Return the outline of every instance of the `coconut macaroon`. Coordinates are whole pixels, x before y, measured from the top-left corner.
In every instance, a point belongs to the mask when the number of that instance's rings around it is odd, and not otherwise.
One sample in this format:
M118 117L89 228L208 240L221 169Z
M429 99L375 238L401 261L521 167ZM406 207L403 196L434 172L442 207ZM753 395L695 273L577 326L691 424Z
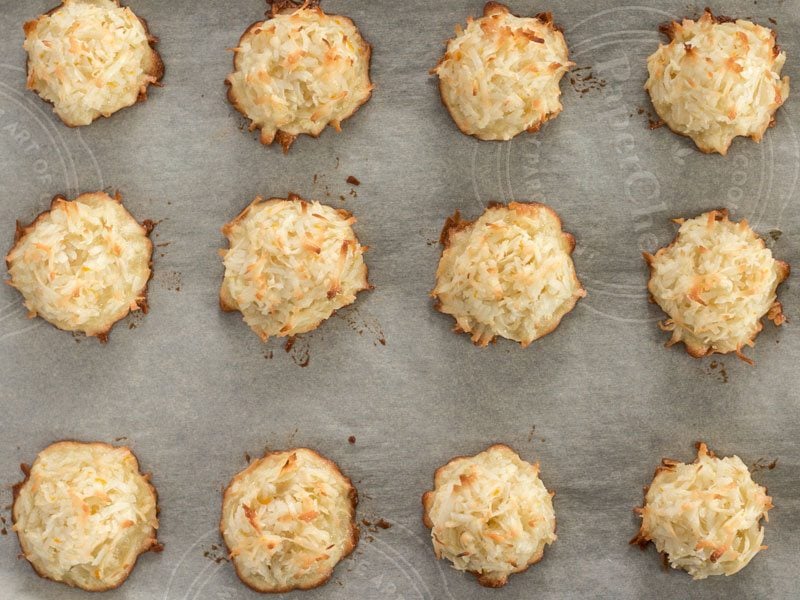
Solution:
M55 112L66 125L75 127L89 124L100 116L107 117L119 110L146 99L148 86L159 82L164 72L163 64L154 46L157 39L150 35L145 21L137 17L129 8L120 6L118 0L63 0L61 5L24 25L25 38L24 47L28 54L27 71L27 86L53 105Z
M665 458L656 471L652 482L646 490L643 506L634 510L642 519L640 530L630 542L644 547L651 541L673 568L686 570L695 580L714 575L732 575L744 568L759 551L766 548L762 543L764 535L762 520L768 521L767 511L773 506L765 488L753 481L747 467L738 456L718 458L700 442L696 459L691 465Z
M562 32L553 22L549 12L528 18L514 16L503 4L489 1L485 6L483 17L474 20L469 17L466 29L456 27L456 36L448 42L446 52L431 73L438 75L441 98L459 129L464 133L485 140L509 140L524 131L536 132L544 122L557 116L562 110L559 82L574 63L569 61L568 49Z
M744 219L738 223L729 220L727 210L714 210L688 220L676 219L680 226L677 236L670 245L660 249L654 255L643 253L650 270L648 288L651 298L670 317L659 325L663 330L673 332L667 346L683 341L689 354L694 357L733 352L747 362L753 363L741 353L744 346L754 346L756 336L763 327L761 320L765 316L777 326L786 321L775 290L789 275L789 264L773 258L772 253Z
M40 576L89 591L103 591L118 587L128 578L141 552L161 549L157 542L158 513L156 492L146 475L140 473L137 459L129 448L112 446L108 444L65 441L52 444L39 453L31 468L24 467L25 480L14 487L13 518L23 555Z
M735 20L714 16L707 10L699 20L675 21L662 28L670 40L649 57L647 62L649 74L645 87L659 116L673 132L690 137L702 152L725 154L736 136L747 136L759 142L768 127L774 124L774 113L785 101L789 93L789 78L779 76L786 57L777 44L775 31L746 20Z
M351 226L356 220L350 213L291 194L288 199L274 198L267 200L258 197L233 220L221 229L231 247L220 251L225 267L225 273L220 292L220 305L224 311L240 311L246 323L265 341L271 336L293 336L313 330L337 310L356 301L356 293L370 288L367 278L367 268L362 256L366 248L361 246Z
M373 87L369 75L371 50L350 18L325 14L315 1L305 1L302 5L288 0L272 0L270 18L255 23L246 30L234 51L234 70L225 81L229 85L228 98L235 108L251 121L250 130L260 129L260 141L267 146L277 139L286 153L300 133L316 137L329 125L340 132L340 123L353 114L369 99Z
M476 345L485 346L500 336L519 342L524 347L555 329L564 315L571 311L578 299L587 295L577 277L571 256L575 243L573 235L562 231L560 218L551 208L543 204L512 202L508 205L492 204L476 222L462 220L458 212L446 221L441 237L443 249L436 276L436 285L431 294L436 300L436 308L456 319L455 331L468 333Z
M456 569L473 573L481 585L497 588L505 585L509 575L523 571L542 558L545 547L556 540L556 519L552 501L553 494L547 490L539 477L539 464L533 465L523 460L507 445L494 445L474 456L455 458L435 472L434 489L425 493L422 500L424 524L431 529L431 537L436 556L451 561Z
M299 448L268 453L234 477L224 492L220 530L239 578L252 589L261 592L282 593L297 589L311 589L326 583L338 562L350 554L357 544L359 532L355 520L357 493L351 482L332 461L309 449Z
M104 192L85 193L72 200L56 195L49 209L41 214L28 227L18 224L14 244L6 257L10 280L6 281L22 294L30 317L40 316L58 328L97 337L104 341L113 325L133 310L147 311L147 285L151 275L152 243L148 236L154 225L149 220L140 225L123 206L119 194L114 199Z

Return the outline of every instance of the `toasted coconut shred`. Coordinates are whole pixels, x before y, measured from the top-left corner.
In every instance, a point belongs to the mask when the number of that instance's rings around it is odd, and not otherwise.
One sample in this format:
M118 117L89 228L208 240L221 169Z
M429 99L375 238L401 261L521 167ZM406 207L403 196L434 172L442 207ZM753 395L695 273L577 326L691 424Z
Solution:
M116 0L64 0L60 7L25 24L25 37L24 48L28 54L28 87L53 104L55 112L69 126L87 125L100 116L107 116L144 98L149 84L157 83L163 74L163 65L158 54L151 46L155 39L150 37L144 24L129 8L120 6Z
M308 589L320 585L329 579L336 564L354 549L358 536L355 520L356 493L350 482L331 461L308 449L295 449L268 454L234 477L224 494L221 522L221 531L238 575L251 588L264 592L285 592L295 589Z
M8 283L20 291L31 317L39 315L60 329L83 332L91 336L104 337L116 321L133 311L146 308L146 289L151 273L152 244L148 237L148 230L137 222L123 206L119 197L113 198L102 192L82 194L71 201L59 196L53 200L50 210L43 213L29 226L18 229L16 242L6 257L10 279Z
M358 241L352 229L355 218L345 211L292 196L288 199L255 199L241 214L223 228L223 234L229 239L230 249L220 251L226 268L220 295L222 309L240 311L248 325L265 341L271 336L291 336L313 330L336 310L354 302L358 292L369 288L363 254L366 250Z
M461 131L483 140L509 140L523 131L536 131L544 122L557 116L562 110L559 82L573 64L569 61L568 50L563 34L553 23L549 13L530 18L516 17L502 4L489 1L484 10L484 16L478 19L469 18L466 29L456 27L456 37L448 42L446 53L432 72L439 76L441 98Z
M251 129L260 128L260 141L268 146L277 138L286 152L299 134L319 135L328 124L338 131L341 123L369 99L373 88L369 75L371 50L350 18L326 14L314 3L306 3L299 7L289 2L273 3L273 14L268 20L256 23L245 32L235 49L234 70L225 81L230 85L229 98L234 106L251 121Z
M645 496L644 506L636 511L642 518L641 530L631 542L643 546L652 541L659 552L664 553L671 567L686 570L695 580L714 575L732 575L744 568L758 552L767 547L762 545L764 530L760 520L768 521L767 511L773 506L765 488L753 481L746 465L737 456L718 458L701 443L698 447L697 459L691 465L665 459L659 468Z
M136 458L129 449L100 443L58 442L39 453L25 481L16 488L13 508L14 530L18 535L23 554L41 576L90 591L101 591L119 586L129 575L139 554L157 545L156 532L158 527L156 494L147 477L140 473Z
M671 23L666 29L671 42L661 45L648 59L649 78L645 84L659 117L675 132L690 137L702 151L725 154L735 136L748 136L758 142L773 121L774 114L789 95L789 78L779 76L787 56L777 45L774 31L745 20L732 21L717 19L708 11L698 20L686 20Z
M502 445L496 445L474 456L455 458L436 472L433 491L427 492L423 498L425 524L430 527L435 556L451 561L456 569L474 573L481 584L491 588L504 586L510 574L522 571L542 558L545 547L556 540L556 519L550 494L539 477L539 466L525 462L511 449Z
M785 321L780 303L777 299L777 287L789 275L789 265L773 258L771 251L744 220L737 223L729 220L727 210L709 212L682 222L676 238L671 244L652 255L644 253L651 272L648 289L653 299L669 317L660 327L673 333L669 345L683 341L690 355L699 357L714 353L735 353L749 362L742 353L743 347L754 345L755 338L762 328L761 319L765 316L779 326Z
M574 247L574 237L562 231L560 219L553 210L543 204L511 202L508 206L492 206L475 222L461 221L458 213L447 222L442 238L445 247L437 271L437 282L432 294L440 311L452 315L456 321L456 330L468 333L475 344L486 347L497 335L520 342L524 346L552 331L585 293L576 275L573 262L570 255Z

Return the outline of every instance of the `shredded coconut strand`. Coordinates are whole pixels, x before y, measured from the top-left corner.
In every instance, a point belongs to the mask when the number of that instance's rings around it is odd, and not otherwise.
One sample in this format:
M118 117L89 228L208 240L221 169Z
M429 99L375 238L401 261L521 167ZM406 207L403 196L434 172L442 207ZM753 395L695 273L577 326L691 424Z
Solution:
M789 78L779 76L787 56L777 48L774 31L745 20L720 22L708 11L698 21L688 20L671 23L668 29L671 43L659 47L648 59L649 78L645 84L657 113L673 131L690 137L702 151L725 154L735 136L748 136L758 142L772 121L774 114L789 95Z
M506 446L496 445L474 456L455 459L436 472L434 491L426 494L424 501L427 522L431 528L433 546L438 558L446 558L459 570L475 573L483 585L498 587L504 585L509 574L521 571L541 559L545 547L555 541L556 520L551 496L538 476L539 467L523 461L515 452Z
M24 556L42 576L90 591L104 590L118 586L126 579L139 554L156 544L157 515L156 496L146 477L140 474L137 461L129 449L98 443L58 442L41 451L32 467L29 479L20 487L13 508L15 524Z
M223 536L239 575L248 585L261 592L279 592L315 587L329 578L336 564L353 550L357 537L354 515L354 488L333 463L308 449L295 449L289 451L272 453L255 462L233 479L224 495L221 526Z
M148 85L157 82L162 70L160 58L152 48L144 25L128 7L120 7L116 0L64 0L63 4L52 12L25 24L24 48L28 53L28 88L34 90L44 99L54 104L55 111L64 122L72 126L87 125L100 116L107 116L136 102L139 97L145 95Z
M697 461L691 464L665 460L657 472L645 498L644 508L637 510L642 518L641 530L633 542L643 544L652 541L659 552L665 553L672 567L686 570L695 579L703 579L712 575L731 575L744 568L761 549L764 535L761 519L768 520L767 511L773 506L765 488L753 482L747 466L736 456L719 459L707 450L705 444L699 444Z
M442 99L459 128L465 133L486 140L508 140L525 130L534 131L561 112L559 81L573 64L569 61L568 50L563 34L554 26L549 14L533 18L516 17L504 6L495 2L486 4L483 18L469 19L466 29L456 28L456 37L449 41L445 55L432 72L439 76Z
M31 316L40 316L61 329L84 332L88 335L105 335L114 323L130 312L143 307L146 287L151 272L150 267L152 248L146 229L135 220L119 201L102 192L79 195L73 202L57 196L49 210L22 231L22 235L6 257L11 278L9 283L20 291Z
M784 320L776 293L777 287L788 275L789 265L774 259L771 252L744 220L737 223L729 221L727 211L712 211L683 222L673 243L652 255L644 254L652 270L648 288L653 298L669 317L660 327L673 333L669 343L685 342L688 352L695 356L717 353L740 352L744 346L753 345L755 337L762 328L761 319L766 315L779 326Z
M524 346L553 330L564 316L585 293L578 281L570 254L575 243L571 235L563 233L559 218L553 210L541 204L526 204L513 202L506 206L489 207L475 223L460 223L456 216L455 225L445 233L445 246L437 272L437 284L431 295L438 299L440 311L455 316L458 330L469 333L474 343L485 346L498 335L520 342Z
M251 129L261 128L261 142L270 145L278 134L287 134L280 140L287 151L295 136L305 133L316 136L329 124L339 131L341 122L354 113L370 97L372 86L369 76L370 49L351 20L337 15L327 15L314 6L276 15L251 27L242 37L235 51L234 72L227 77L232 103L252 122Z
M230 243L230 248L222 251L225 273L221 291L222 307L231 310L239 310L250 327L265 341L271 336L291 336L313 330L336 310L354 302L358 292L369 288L363 255L365 248L360 245L351 227L356 218L343 211L316 202L307 202L295 196L287 200L258 198L222 231Z

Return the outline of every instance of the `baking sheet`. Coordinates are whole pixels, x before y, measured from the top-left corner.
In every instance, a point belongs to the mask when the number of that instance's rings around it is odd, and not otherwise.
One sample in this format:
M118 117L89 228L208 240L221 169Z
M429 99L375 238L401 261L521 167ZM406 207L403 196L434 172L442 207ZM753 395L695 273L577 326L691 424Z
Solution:
M655 326L660 312L646 302L642 249L655 250L675 234L669 219L727 205L737 218L747 217L783 260L800 266L797 180L800 148L798 92L792 94L762 144L736 140L727 158L703 155L666 129L649 130L644 61L658 43L657 24L701 10L705 2L510 2L520 14L553 9L581 70L562 82L564 112L537 132L500 145L461 136L442 107L429 71L456 25L483 8L480 0L326 1L327 10L352 16L374 48L372 74L377 87L373 99L336 133L298 140L288 156L261 146L224 98L232 48L245 27L265 13L263 1L207 2L136 0L131 6L150 23L166 65L164 84L147 102L81 129L67 129L25 85L22 22L51 7L50 2L1 0L0 5L0 248L11 246L14 220L30 221L56 193L119 189L134 216L158 221L150 315L130 318L114 328L107 346L56 330L40 320L27 320L16 291L0 286L0 515L9 520L10 485L21 478L17 466L60 437L131 444L160 492L162 554L143 556L127 584L104 598L230 599L258 597L239 584L221 549L216 527L222 486L262 449L307 444L335 460L360 489L360 519L389 521L389 530L365 525L360 545L324 588L303 594L304 598L479 598L796 597L797 557L800 553L798 374L800 309L796 275L780 292L790 322L778 330L767 324L752 352L755 368L728 356L694 361L679 348L663 349L666 336ZM553 333L524 350L504 340L485 350L450 332L451 319L434 311L428 296L440 250L435 242L444 219L456 209L473 218L489 200L546 200L578 239L575 264L589 294ZM257 194L283 196L291 191L354 211L375 289L286 351L278 341L263 345L236 315L218 310L220 228ZM527 459L541 461L543 481L556 495L559 538L540 563L499 591L481 589L472 578L435 561L420 516L420 495L430 486L433 471L454 455L478 452L497 440L510 444ZM778 462L774 470L757 467L756 477L775 497L765 541L770 547L737 576L694 582L681 572L665 572L654 550L643 552L626 544L638 527L631 511L662 455L689 460L700 438L721 454L738 453L748 465ZM85 594L39 579L18 555L15 535L0 535L0 597L19 599L80 598ZM774 21L789 59L783 73L800 82L800 1L716 3L717 12ZM358 188L345 183L351 174L363 182Z

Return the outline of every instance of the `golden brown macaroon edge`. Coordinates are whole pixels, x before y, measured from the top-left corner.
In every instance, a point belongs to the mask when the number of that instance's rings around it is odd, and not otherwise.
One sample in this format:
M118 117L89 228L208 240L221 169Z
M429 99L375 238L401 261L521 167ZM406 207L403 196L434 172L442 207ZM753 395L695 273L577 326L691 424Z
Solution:
M151 34L147 20L131 10L132 14L140 21L144 29L153 60L153 72L145 74L155 78L156 82L149 82L142 91L140 91L134 103L119 109L107 116L101 114L93 118L92 123L100 118L110 118L115 114L125 109L148 100L148 89L150 85L161 87L161 82L165 73L165 67L162 57L156 48L159 38ZM62 3L28 21L23 24L23 30L27 39L28 34L40 19L51 15L63 6L63 0ZM26 80L26 88L31 90L43 101L53 106L53 102L44 98L35 90L29 87ZM71 128L76 128L86 126L71 124L56 115L63 124ZM25 66L26 78L29 76L29 56L27 52ZM127 7L127 5L122 5L119 0L113 0L118 7Z
M32 469L41 453L60 444L81 446L86 445L99 446L109 449L125 448L134 459L136 471L144 480L154 497L156 518L159 522L160 506L158 492L151 480L152 474L148 472L142 472L138 458L132 449L128 446L118 446L105 442L85 442L73 439L63 439L52 442L38 452L32 464L20 463L20 469L24 476L23 480L12 486L12 525L16 525L16 503L23 487L30 479ZM158 541L158 528L152 528L152 539L146 540L148 544L139 549L136 556L124 576L117 584L95 589L87 589L74 585L70 582L53 580L39 571L36 566L26 558L26 562L30 565L36 575L42 579L92 593L100 593L117 589L126 582L138 563L139 558L147 552L160 553L164 550L163 544ZM21 557L24 558L25 549L18 531L16 532L18 543L22 552Z
M325 13L320 6L321 0L306 0L301 3L290 0L266 0L271 8L265 13L266 19L255 21L248 26L237 42L237 47L241 45L242 41L250 34L252 30L262 25L279 14L284 14L302 9L310 9L319 11L322 15L331 16L337 16L347 21L360 33L366 54L367 72L371 88L366 98L347 115L338 120L338 126L331 121L317 134L303 132L299 134L291 134L277 129L272 141L265 143L259 134L259 140L262 145L271 146L276 140L280 145L284 154L288 154L291 147L300 135L304 135L316 139L329 127L333 127L337 132L341 131L341 123L350 118L371 99L375 87L371 77L372 45L366 41L356 23L350 17ZM226 96L230 104L246 119L250 121L249 131L260 129L248 115L236 98L229 77L238 70L237 60L238 52L233 52L233 71L226 76L225 83L227 90Z
M576 244L575 235L563 229L563 222L559 214L549 205L538 202L511 201L506 203L492 201L488 203L483 212L472 221L461 219L460 210L456 210L453 215L447 217L439 237L439 243L442 247L439 259L440 263L444 253L449 247L451 243L451 236L474 225L480 218L490 210L501 208L528 210L544 210L549 213L557 220L561 233L568 245L567 253L571 260ZM523 348L548 335L557 329L564 317L572 312L580 299L586 296L586 291L578 277L573 260L574 282L582 295L575 298L569 309L554 323L552 327L527 344L513 340L508 340L517 343ZM434 308L439 312L454 318L451 314L443 311L440 299L434 294L432 289L430 295L434 300ZM473 341L474 345L481 348L496 343L498 335L494 335L491 340L483 344ZM469 333L464 331L457 324L451 329L455 333Z
M532 463L522 458L512 447L507 444L498 442L492 444L486 448L472 455L459 455L452 458L435 470L433 477L433 489L425 491L421 497L422 509L422 520L425 528L432 529L434 524L429 515L435 493L440 484L444 469L460 462L469 460L474 458L479 454L493 450L507 450L512 452L522 461L532 465L538 469L540 462ZM507 583L509 576L525 572L530 567L541 561L544 556L544 547L541 553L533 558L526 564L509 573L503 580L497 580L486 577L485 575L475 571L465 571L475 577L479 584L484 587L496 589L504 587ZM557 530L558 521L554 511L554 534ZM545 486L552 499L556 493Z
M9 256L16 248L24 236L33 231L39 223L60 203L71 203L86 195L103 194L118 202L128 214L142 229L150 248L150 257L148 262L149 276L142 288L137 295L136 302L139 310L144 314L149 313L148 292L149 283L153 276L153 260L154 246L150 237L157 223L149 219L139 222L130 212L122 201L122 196L118 190L113 196L103 191L81 193L71 200L60 194L54 196L48 208L38 214L27 226L16 220L14 240L5 257L7 273L10 269L11 263ZM111 331L116 324L134 311L129 308L108 326L106 330L86 337L97 337L102 344L107 342ZM73 333L84 333L76 331L62 329L53 323L37 314L37 318L40 318L58 330ZM6 284L16 289L24 299L24 297L14 284L12 279L3 280Z
M786 321L781 302L777 298L778 288L790 276L791 266L786 262L778 259L773 256L773 260L777 263L779 271L778 275L779 279L776 288L776 299L768 311L758 319L758 327L748 342L742 344L738 350L734 352L738 358L750 365L754 365L753 360L746 356L741 351L744 346L754 347L756 339L763 328L763 321L765 317L777 327ZM661 252L665 252L677 243L679 236L679 230L670 243L656 250L654 254L643 251L642 255L648 268L649 274L647 286L649 303L657 305L668 320L673 318L663 310L650 291L650 285L655 273L653 262ZM716 354L730 354L731 352L721 353L710 348L689 345L686 340L674 341L670 339L664 345L668 348L678 343L683 343L686 351L690 356L697 359ZM702 212L699 216L703 214L713 215L714 220L719 222L730 221L728 211L725 207ZM762 247L767 248L763 237L750 227L748 222L748 227L761 243ZM679 225L686 219L682 218L676 218L671 221ZM664 330L659 321L659 329Z
M238 579L248 588L256 592L269 594L286 593L296 590L303 591L314 589L326 585L333 575L336 566L356 549L360 536L360 531L356 518L356 512L359 499L357 490L353 484L351 479L343 473L336 462L313 449L301 446L283 450L266 451L263 456L250 462L246 467L235 474L222 492L221 513L218 530L229 554L231 550L225 538L224 507L232 486L250 470L255 468L267 458L274 455L287 454L300 450L307 451L314 455L340 476L348 487L347 497L350 509L350 537L348 541L348 548L344 551L338 562L333 565L328 573L318 581L304 586L290 586L268 590L258 588L251 584L241 573L238 565L234 559L230 559Z

